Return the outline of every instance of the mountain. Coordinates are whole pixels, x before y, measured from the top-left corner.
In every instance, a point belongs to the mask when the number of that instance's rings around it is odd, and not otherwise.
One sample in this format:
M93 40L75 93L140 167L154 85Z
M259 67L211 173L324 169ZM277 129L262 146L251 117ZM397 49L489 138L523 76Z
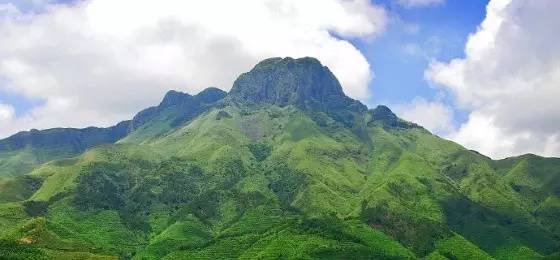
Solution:
M126 137L131 133L134 133L127 140L138 140L156 136L177 127L203 112L210 106L224 97L226 93L216 88L209 88L194 96L176 91L169 91L159 106L149 108L140 112L131 120L121 122L114 126L106 128L89 127L84 129L64 128L49 129L41 131L35 130L21 132L0 141L0 178L19 176L29 172L42 163L54 160L72 157L82 153L89 148L105 144L112 144Z
M226 92L216 88L208 88L194 96L188 94L175 91L169 91L165 96L161 103L157 106L146 109L140 112L132 119L130 124L131 134L123 140L127 142L141 142L165 134L173 129L181 126L190 120L211 108L214 104L222 99L226 96Z
M101 146L90 146L79 152L40 164L28 173L0 182L0 255L6 258L35 259L315 259L559 259L560 248L560 159L526 155L496 161L434 135L419 125L400 119L386 106L371 109L345 95L339 83L329 69L313 58L273 58L262 61L250 71L240 75L228 94L212 88L193 96L173 91L168 93L159 105L140 112L129 122L125 136Z
M324 66L317 60L313 58L303 58L299 59L285 58L270 58L259 63L249 72L241 75L234 83L230 93L231 99L243 103L254 104L275 105L281 107L285 107L291 105L303 110L319 110L327 112L334 110L343 110L361 112L367 111L367 107L359 102L348 97L344 94L341 85L328 68Z

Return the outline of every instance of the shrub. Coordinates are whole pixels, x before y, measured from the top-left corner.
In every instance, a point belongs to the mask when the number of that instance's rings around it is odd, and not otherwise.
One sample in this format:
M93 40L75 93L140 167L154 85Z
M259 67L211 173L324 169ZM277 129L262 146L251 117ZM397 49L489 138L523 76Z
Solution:
M0 259L21 260L37 260L48 259L48 258L43 251L33 246L29 245L24 245L17 242L16 241L0 240Z
M133 184L131 183L130 174L124 170L122 166L116 164L104 163L97 163L87 167L80 173L76 190L75 205L82 208L121 209L125 204L125 193Z
M48 202L46 201L25 201L23 204L25 212L30 216L32 217L41 216L45 215L48 211Z
M425 218L420 218L416 217L410 212L400 212L393 210L386 204L382 204L372 207L368 207L367 203L363 203L361 215L363 221L378 228L385 233L393 237L403 244L409 245L414 252L421 256L425 256L434 250L438 240L450 237L454 234L444 224Z
M257 161L264 161L270 154L273 148L269 145L264 143L250 143L248 147L251 152Z
M200 186L203 179L203 172L200 167L192 165L186 165L180 169L173 169L167 172L161 172L158 174L162 174L161 188L162 190L161 195L161 199L163 203L170 205L189 203L193 201L201 192Z
M278 197L282 205L286 207L289 206L295 197L306 183L307 182L306 175L303 173L284 166L276 168L267 174L270 181L269 187Z
M228 113L225 111L222 110L218 112L216 116L216 120L220 120L224 118L232 118L232 116Z
M214 180L217 184L216 189L228 189L230 188L246 175L247 171L242 161L238 159L231 159L233 160L228 160L221 162L219 166L217 166L216 172L212 176L216 179Z

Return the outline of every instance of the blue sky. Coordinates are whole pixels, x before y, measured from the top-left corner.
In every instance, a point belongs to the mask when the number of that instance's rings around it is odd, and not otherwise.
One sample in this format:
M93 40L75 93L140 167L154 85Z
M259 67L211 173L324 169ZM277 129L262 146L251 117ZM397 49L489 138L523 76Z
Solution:
M438 99L443 94L443 102L447 104L452 103L451 96L440 89L434 88L424 78L424 72L428 67L431 60L448 61L454 58L462 58L464 54L464 48L468 35L474 32L486 15L485 10L488 0L449 0L442 4L413 8L405 8L391 0L376 1L383 5L392 15L386 32L371 42L360 40L353 42L367 57L375 72L375 77L370 86L372 97L367 101L368 105L386 104L390 105L406 103L419 96L429 100ZM454 122L456 126L465 121L468 113L450 105L455 111Z

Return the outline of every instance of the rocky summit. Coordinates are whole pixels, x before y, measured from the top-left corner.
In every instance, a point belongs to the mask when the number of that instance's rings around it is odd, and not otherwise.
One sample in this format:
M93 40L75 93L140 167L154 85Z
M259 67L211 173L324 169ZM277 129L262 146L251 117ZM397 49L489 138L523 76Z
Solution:
M294 105L300 108L313 108L325 106L329 103L329 99L338 100L350 100L344 94L341 85L329 69L321 64L318 60L311 58L294 59L290 58L270 58L259 63L250 71L241 75L235 82L230 93L231 96L237 100L260 104L263 103L277 105L282 107L290 105Z
M228 93L213 87L194 95L169 90L159 105L145 109L129 120L108 128L34 130L20 133L0 141L0 259L560 259L560 159L526 155L500 160L494 160L434 135L419 125L400 119L386 105L370 109L345 95L342 87L331 71L314 58L271 58L258 63L252 70L239 76Z

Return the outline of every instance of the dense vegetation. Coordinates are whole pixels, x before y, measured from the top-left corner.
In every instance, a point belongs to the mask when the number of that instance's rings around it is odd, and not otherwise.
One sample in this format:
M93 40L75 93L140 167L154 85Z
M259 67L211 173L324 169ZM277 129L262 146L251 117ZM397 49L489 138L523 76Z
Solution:
M495 161L431 134L420 126L400 119L384 106L369 110L358 102L346 97L332 74L315 59L267 59L237 81L231 94L225 97L219 90L211 89L194 96L171 91L159 106L143 110L132 122L138 123L127 136L113 144L96 146L74 156L41 164L27 174L0 180L0 259L316 259L558 259L560 250L560 160L529 155Z

